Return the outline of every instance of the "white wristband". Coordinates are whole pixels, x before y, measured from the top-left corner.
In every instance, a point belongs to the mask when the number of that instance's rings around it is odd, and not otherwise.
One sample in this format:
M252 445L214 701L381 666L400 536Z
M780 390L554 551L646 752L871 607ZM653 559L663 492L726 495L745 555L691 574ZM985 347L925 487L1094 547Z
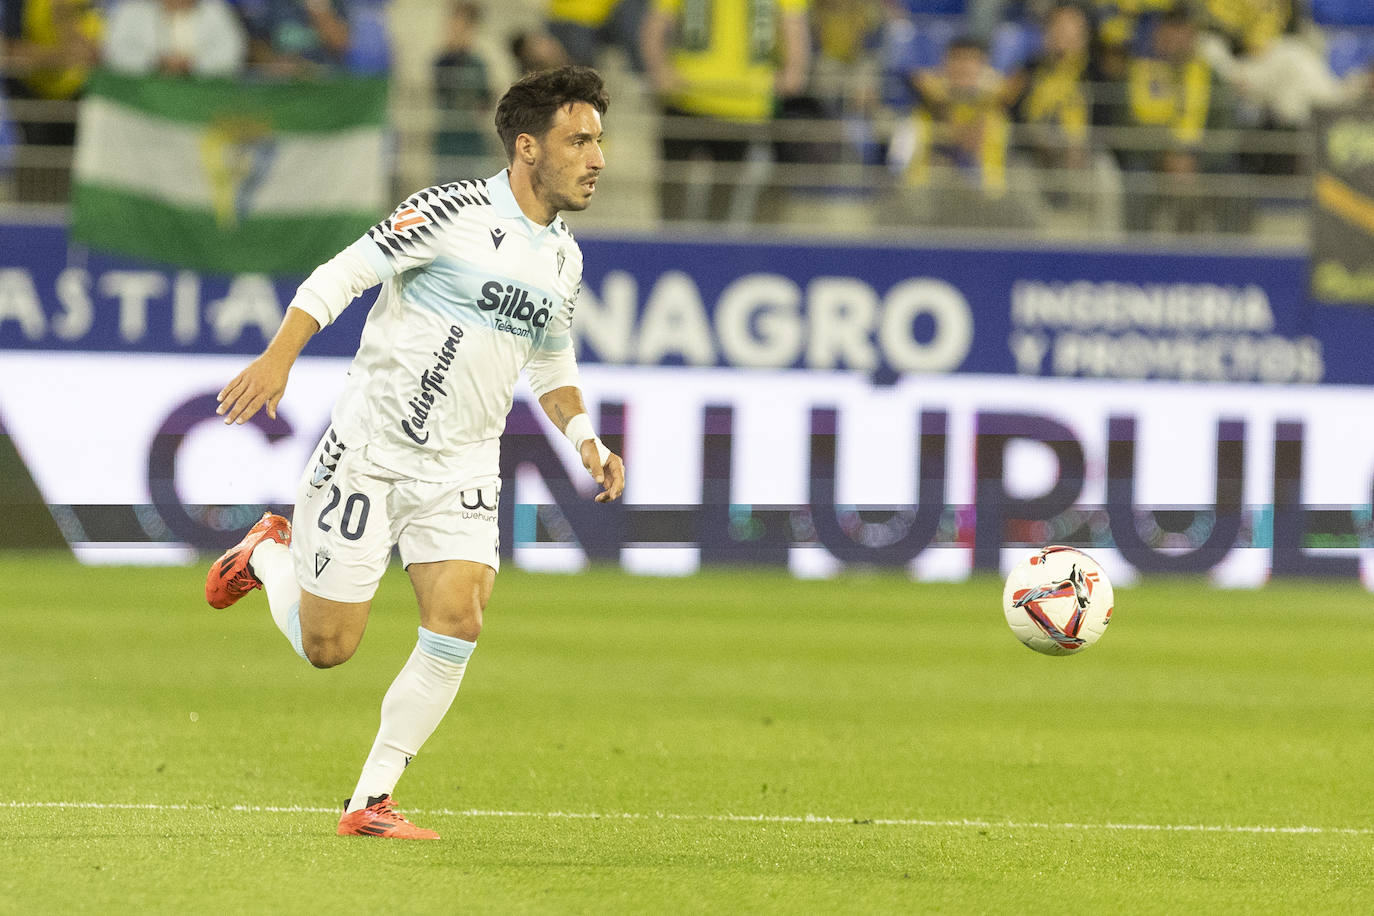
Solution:
M588 414L584 412L572 417L565 426L564 433L580 455L582 444L589 439L593 441L597 450L598 458L603 468L611 452L597 436L593 428Z

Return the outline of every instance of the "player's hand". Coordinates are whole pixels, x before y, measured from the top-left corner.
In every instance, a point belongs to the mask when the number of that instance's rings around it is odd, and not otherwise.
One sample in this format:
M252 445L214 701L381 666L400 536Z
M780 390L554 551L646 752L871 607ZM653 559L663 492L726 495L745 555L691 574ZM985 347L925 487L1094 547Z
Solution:
M243 424L265 406L269 417L276 419L276 408L285 391L290 365L283 365L265 354L253 361L217 394L218 407L216 413L223 416L226 424Z
M599 502L609 502L619 498L623 493L625 482L624 466L621 457L611 452L603 466L600 462L595 442L589 439L582 443L580 456L583 464L592 477L602 488L602 492L596 494L595 500Z

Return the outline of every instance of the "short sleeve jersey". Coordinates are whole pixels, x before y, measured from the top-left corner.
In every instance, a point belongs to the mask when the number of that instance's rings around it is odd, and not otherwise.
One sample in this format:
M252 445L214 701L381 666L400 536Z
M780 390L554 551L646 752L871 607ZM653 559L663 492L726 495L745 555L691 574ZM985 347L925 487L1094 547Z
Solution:
M500 440L520 370L528 368L536 395L577 381L570 329L582 272L582 253L560 217L543 227L523 216L504 172L484 181L462 181L429 188L412 196L354 246L377 273L383 287L368 317L345 387L333 409L333 425L346 444L365 443L369 460L417 480L459 480L497 472Z

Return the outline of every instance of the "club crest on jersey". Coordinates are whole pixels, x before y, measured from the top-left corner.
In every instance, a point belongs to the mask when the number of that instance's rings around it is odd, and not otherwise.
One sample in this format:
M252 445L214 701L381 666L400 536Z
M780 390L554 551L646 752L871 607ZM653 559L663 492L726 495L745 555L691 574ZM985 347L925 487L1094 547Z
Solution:
M505 237L505 231L498 227L490 229L490 233L495 250L499 248Z

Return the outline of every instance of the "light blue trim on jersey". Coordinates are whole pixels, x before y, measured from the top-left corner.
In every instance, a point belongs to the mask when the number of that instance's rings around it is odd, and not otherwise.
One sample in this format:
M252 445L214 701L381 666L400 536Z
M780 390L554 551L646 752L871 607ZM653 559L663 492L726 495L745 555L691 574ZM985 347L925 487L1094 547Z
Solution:
M487 188L493 207L498 215L505 218L524 218L524 214L514 196L510 183L508 169L503 169L495 175L487 179Z
M396 267L389 259L378 243L368 236L364 236L361 241L366 241L368 245L359 245L358 249L363 257L376 273L379 281L384 282L394 276L396 272Z
M470 270L464 270L456 259L441 256L428 264L406 271L402 276L402 297L408 302L422 309L439 315L450 321L461 319L493 327L495 311L485 312L476 305L481 296L481 284L492 278Z
M440 256L427 265L410 270L404 274L402 295L409 303L453 321L468 321L496 330L498 324L518 324L495 310L484 310L478 304L483 297L481 289L488 281L524 287L535 299L534 305L539 308L541 299L549 300L550 321L563 305L563 300L552 293L515 278L504 277L489 271L475 269L462 260L447 256ZM550 338L544 329L530 325L531 340L535 346L544 349L561 349L572 343L566 334Z
M421 626L418 630L418 648L427 654L454 664L465 664L475 648L476 642L436 633Z
M528 230L533 244L537 248L545 234L560 235L559 225L561 220L556 216L548 226L539 225L526 216L514 196L510 183L508 170L503 170L487 180L487 189L496 213L503 218L518 219L522 221Z

